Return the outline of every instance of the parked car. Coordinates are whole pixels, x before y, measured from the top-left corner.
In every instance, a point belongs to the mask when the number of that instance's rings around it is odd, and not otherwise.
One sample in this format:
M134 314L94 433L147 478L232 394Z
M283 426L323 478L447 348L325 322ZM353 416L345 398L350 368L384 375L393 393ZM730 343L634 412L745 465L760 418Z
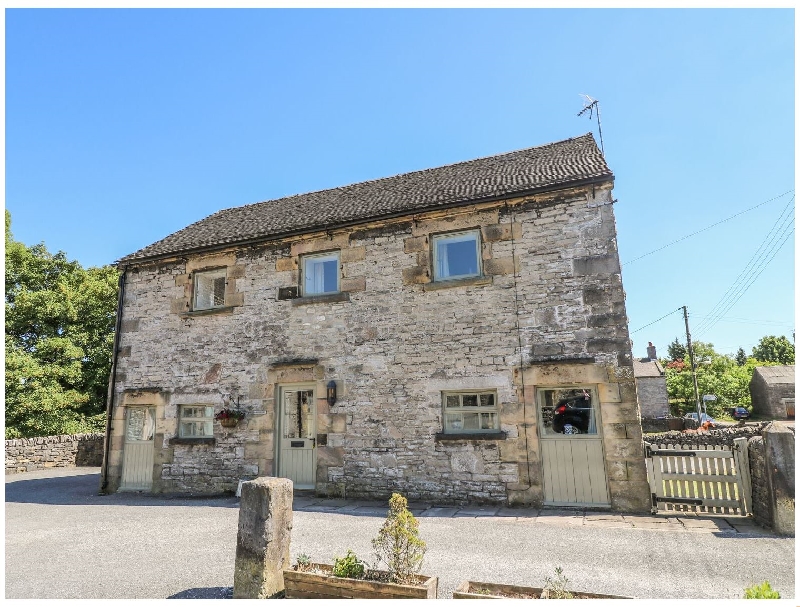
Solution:
M566 434L576 434L587 433L589 427L590 415L592 408L590 395L584 392L583 394L562 399L557 403L554 410L553 423L553 428L556 432Z
M701 423L705 423L707 421L713 424L716 423L714 419L705 413L701 414ZM696 422L698 418L698 413L688 413L684 415L684 419L688 419L692 420Z
M731 414L733 418L737 420L741 420L750 418L750 412L744 407L736 407L731 409Z

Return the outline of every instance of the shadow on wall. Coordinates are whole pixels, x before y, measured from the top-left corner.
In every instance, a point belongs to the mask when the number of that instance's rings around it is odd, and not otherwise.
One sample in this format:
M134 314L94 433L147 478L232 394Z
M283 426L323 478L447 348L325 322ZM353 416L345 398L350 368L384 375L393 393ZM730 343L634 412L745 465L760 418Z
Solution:
M232 496L203 497L155 495L140 493L116 493L108 495L98 495L100 484L100 472L87 473L80 469L74 469L74 474L47 478L27 479L20 479L18 475L7 475L5 486L5 502L32 503L54 505L103 505L126 506L194 506L232 508L238 508L239 500Z

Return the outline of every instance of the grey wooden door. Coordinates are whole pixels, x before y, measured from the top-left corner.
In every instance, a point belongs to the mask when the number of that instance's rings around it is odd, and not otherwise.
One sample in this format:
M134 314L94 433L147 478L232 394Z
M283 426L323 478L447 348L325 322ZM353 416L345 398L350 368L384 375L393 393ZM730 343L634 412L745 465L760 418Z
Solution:
M315 488L316 466L315 423L316 413L315 394L313 384L308 385L281 386L279 390L279 408L278 461L278 477L291 479L296 489L311 489Z
M128 408L126 418L125 442L123 453L123 466L120 490L143 491L151 490L152 484L154 445L155 415L155 407L138 406Z
M603 506L610 505L607 479L604 461L601 427L595 389L587 386L541 389L537 391L537 399L543 478L544 504L557 506Z

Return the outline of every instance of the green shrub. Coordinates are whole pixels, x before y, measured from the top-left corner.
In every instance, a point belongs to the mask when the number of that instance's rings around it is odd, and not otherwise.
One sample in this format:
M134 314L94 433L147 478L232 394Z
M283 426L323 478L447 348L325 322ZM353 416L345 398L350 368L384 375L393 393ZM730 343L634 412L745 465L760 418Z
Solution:
M298 556L296 562L296 567L295 567L297 571L308 571L311 567L311 562L310 558L307 554L303 553Z
M356 554L349 550L343 558L335 557L332 571L333 575L337 577L359 579L364 577L365 571L364 563L357 558Z
M755 584L745 589L743 599L781 599L780 593L772 589L771 585L767 580L760 584Z
M379 561L384 563L388 568L392 581L402 584L410 583L421 568L426 546L425 542L419 537L419 524L413 515L407 508L407 499L398 493L393 493L389 501L390 508L385 521L376 538L371 541Z
M546 577L545 580L545 584L543 590L547 592L547 598L556 599L570 599L574 596L565 588L570 581L563 575L563 571L561 567L556 567L555 571L556 575L556 578Z

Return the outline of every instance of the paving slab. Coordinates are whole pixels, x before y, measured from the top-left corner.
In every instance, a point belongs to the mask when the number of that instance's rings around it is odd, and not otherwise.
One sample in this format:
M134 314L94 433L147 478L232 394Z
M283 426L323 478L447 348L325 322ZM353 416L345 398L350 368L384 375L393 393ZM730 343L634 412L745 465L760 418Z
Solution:
M530 518L535 518L539 516L540 510L535 508L517 508L501 507L494 516L499 517L506 517L519 519Z
M460 508L458 512L454 515L457 517L494 517L500 508L499 506L470 506L468 507Z
M459 508L453 507L432 507L425 510L418 515L414 516L427 517L435 517L450 518L454 516L459 510Z
M347 512L367 508L376 509L380 508L384 511L388 511L388 507L383 505L379 502L370 500L350 500L339 508L339 512Z
M682 531L686 528L679 523L677 519L673 517L641 516L624 515L624 520L629 523L635 528L652 530L657 529L675 531Z
M690 530L726 531L733 531L733 528L723 519L696 519L679 517L678 520L684 527Z
M321 501L319 498L301 497L295 496L293 500L293 509L299 509L307 507Z
M339 512L345 513L350 513L360 515L366 515L380 517L385 517L387 512L387 508L383 507L375 506L361 506L356 508L350 509L340 509Z

